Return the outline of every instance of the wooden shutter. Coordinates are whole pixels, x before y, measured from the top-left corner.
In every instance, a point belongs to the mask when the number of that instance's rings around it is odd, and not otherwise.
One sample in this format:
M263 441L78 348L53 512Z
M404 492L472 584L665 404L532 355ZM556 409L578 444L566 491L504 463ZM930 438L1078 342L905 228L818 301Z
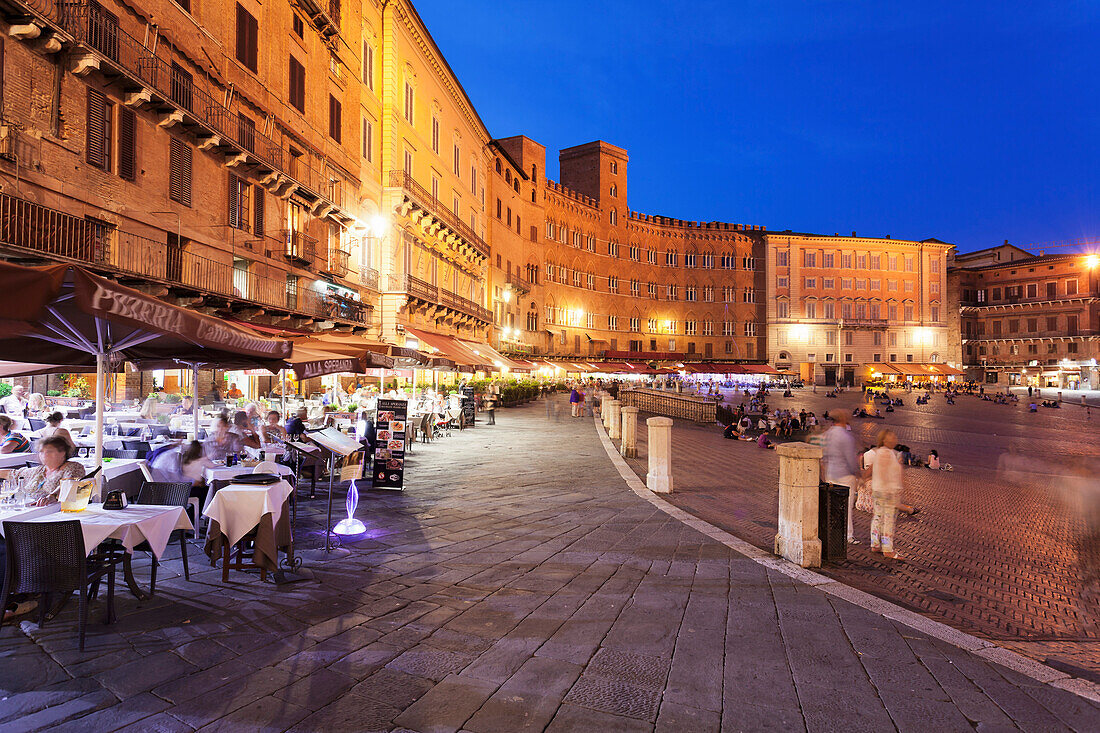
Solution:
M107 101L105 96L96 90L88 89L87 104L87 162L91 165L106 171L108 166L107 153L107 134Z
M263 237L265 233L265 196L263 187L256 185L254 187L255 196L254 209L254 233L259 237Z
M331 138L337 142L341 142L341 104L334 96L330 95L330 129L329 133Z
M305 104L305 68L295 57L289 56L289 100L292 106L300 111L304 112Z
M234 174L229 174L228 211L228 217L229 225L234 228L240 228L240 217L239 180Z
M118 140L118 173L121 178L130 181L134 181L136 177L136 115L132 109L120 106Z
M170 198L190 208L192 201L192 150L188 145L173 137L170 141Z

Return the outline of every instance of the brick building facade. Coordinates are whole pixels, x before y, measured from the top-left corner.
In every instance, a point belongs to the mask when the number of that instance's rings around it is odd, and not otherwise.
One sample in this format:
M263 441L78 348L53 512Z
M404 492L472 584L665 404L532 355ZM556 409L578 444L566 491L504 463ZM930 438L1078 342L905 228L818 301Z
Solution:
M1100 372L1095 363L1100 354L1100 300L1097 280L1100 273L1100 262L1094 254L1033 255L1010 244L956 257L949 276L959 294L960 331L964 364L969 377L985 384L1097 389L1100 385Z

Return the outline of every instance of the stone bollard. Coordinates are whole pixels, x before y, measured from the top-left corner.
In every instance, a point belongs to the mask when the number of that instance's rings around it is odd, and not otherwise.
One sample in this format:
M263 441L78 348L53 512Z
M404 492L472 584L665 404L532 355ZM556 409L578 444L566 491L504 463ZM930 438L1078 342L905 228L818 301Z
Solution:
M673 485L671 469L671 433L673 422L672 418L662 417L647 418L648 434L648 473L646 479L647 488L656 493L672 493Z
M632 458L637 457L637 418L638 408L633 406L621 406L622 423L622 428L620 452L623 457Z
M608 433L608 438L617 439L621 437L621 402L618 400L612 400L608 402L608 413L607 417L609 426Z
M609 394L605 393L601 396L601 416L605 429L609 429L610 425L608 416L609 412L608 405L612 398Z
M776 450L780 460L779 473L779 502L778 533L775 538L775 553L803 567L820 567L822 552L818 531L818 492L822 451L820 447L800 442L794 442L779 445Z

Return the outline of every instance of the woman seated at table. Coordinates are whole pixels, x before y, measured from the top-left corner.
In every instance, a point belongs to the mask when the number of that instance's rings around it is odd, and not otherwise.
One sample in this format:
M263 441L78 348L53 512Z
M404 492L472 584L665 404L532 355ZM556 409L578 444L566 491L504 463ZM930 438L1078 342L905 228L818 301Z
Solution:
M254 402L250 402L245 408L245 413L249 423L254 431L259 432L261 429L263 422L259 405Z
M231 432L237 435L241 445L257 449L261 447L261 442L259 436L253 428L246 413L244 410L235 412Z
M32 393L28 399L27 410L28 417L41 418L47 411L47 406L44 396L40 393Z
M21 434L13 430L14 424L12 418L5 414L0 414L0 454L20 453L28 451L30 445L28 439Z
M62 437L52 436L38 440L38 454L40 465L22 469L17 475L23 480L28 499L35 506L45 506L55 503L59 500L60 482L66 479L82 479L85 474L84 466L70 459L72 455L72 445Z
M287 432L280 422L281 416L279 412L275 410L270 410L266 416L266 420L260 427L260 435L265 445L279 445L285 443L288 437Z
M215 420L212 434L205 440L204 449L206 457L214 461L224 461L228 455L240 453L242 449L239 436L231 431L228 419L223 416Z
M72 437L70 432L65 428L61 427L63 416L61 412L55 411L45 417L46 427L39 432L39 439L50 437L59 437L65 440L75 449L75 442Z
M147 420L151 420L156 418L159 401L157 394L153 393L146 398L139 412L139 418Z

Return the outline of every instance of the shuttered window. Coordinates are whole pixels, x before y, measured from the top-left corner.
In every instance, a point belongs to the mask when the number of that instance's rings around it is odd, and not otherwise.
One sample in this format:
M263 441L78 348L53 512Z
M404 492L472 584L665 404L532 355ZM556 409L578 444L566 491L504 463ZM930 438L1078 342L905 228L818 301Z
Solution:
M373 158L373 123L368 119L364 118L363 123L362 144L363 142L362 157L368 162L372 162Z
M173 137L170 141L170 189L169 194L171 199L189 207L192 201L192 150L188 145Z
M91 165L105 171L109 171L111 162L110 149L110 110L111 106L103 94L93 89L88 89L87 106L87 162Z
M170 96L172 100L186 109L192 109L193 103L193 79L192 75L176 62L172 62L170 82Z
M305 68L295 57L289 56L289 100L290 104L301 112L304 112L305 106Z
M120 107L119 112L118 137L118 175L125 180L134 181L136 177L136 116L133 110L125 107Z
M238 3L236 16L236 59L255 73L258 68L258 21L243 6Z
M234 228L248 231L250 226L249 217L249 203L251 184L231 173L229 179L229 195L228 199L229 207L228 213L229 225Z
M255 125L253 121L245 115L238 113L238 128L239 142L243 148L251 152L255 151Z
M258 185L253 187L255 197L254 206L254 232L256 236L261 237L265 235L265 198L264 189Z
M341 142L341 131L342 127L341 120L341 104L334 96L330 95L329 116L329 134L331 138L337 142Z

